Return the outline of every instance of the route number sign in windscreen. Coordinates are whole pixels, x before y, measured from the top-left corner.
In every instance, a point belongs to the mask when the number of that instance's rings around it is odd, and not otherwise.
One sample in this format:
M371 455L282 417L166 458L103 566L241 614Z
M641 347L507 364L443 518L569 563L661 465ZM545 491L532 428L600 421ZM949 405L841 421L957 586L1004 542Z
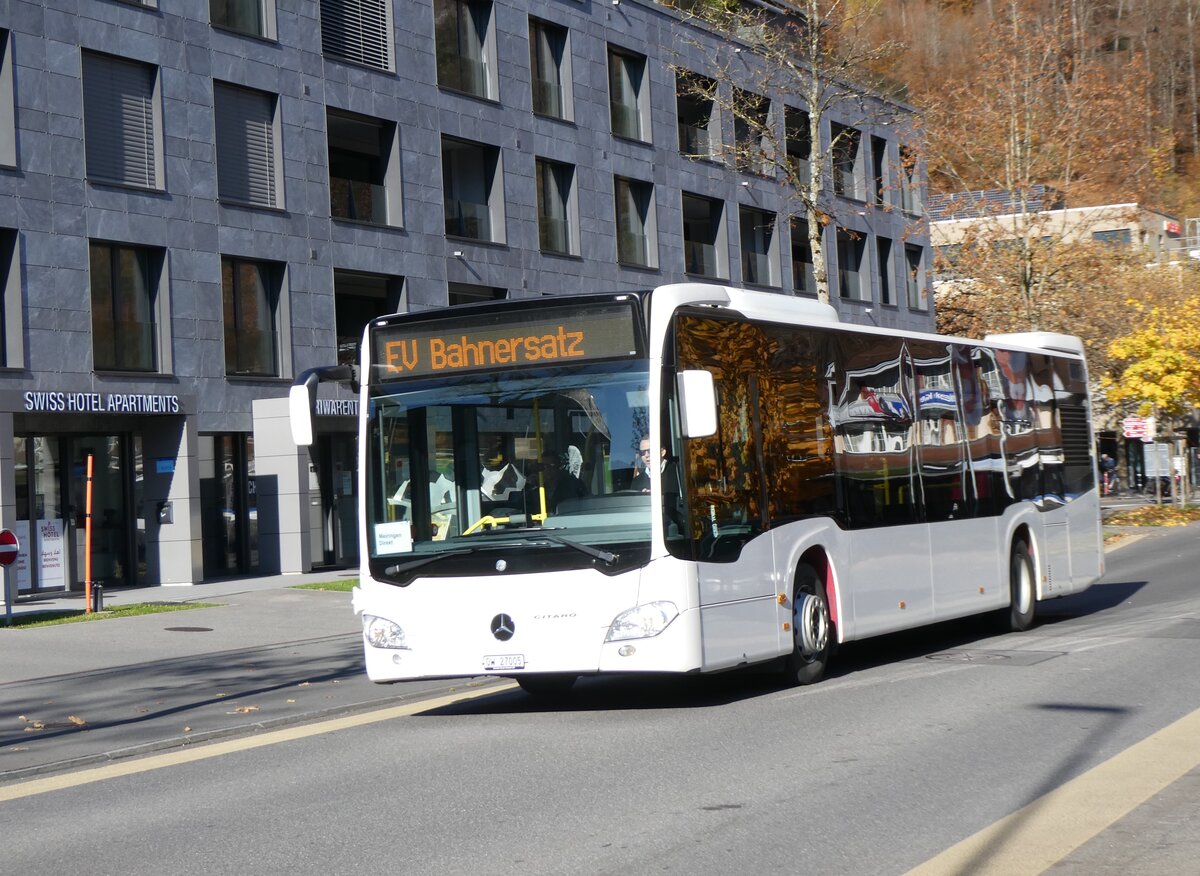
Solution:
M383 380L487 371L505 367L575 364L598 359L631 358L639 355L633 301L565 308L521 309L471 316L469 321L461 316L375 327L372 343L373 378Z

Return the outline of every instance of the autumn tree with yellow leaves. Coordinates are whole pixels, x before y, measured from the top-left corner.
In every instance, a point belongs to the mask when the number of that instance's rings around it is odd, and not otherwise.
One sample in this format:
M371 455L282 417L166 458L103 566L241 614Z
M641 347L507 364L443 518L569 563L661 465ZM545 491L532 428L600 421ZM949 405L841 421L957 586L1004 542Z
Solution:
M1173 299L1150 305L1135 300L1131 305L1139 315L1133 331L1112 341L1108 348L1113 364L1113 372L1104 378L1102 385L1109 401L1125 405L1143 415L1155 412L1161 417L1177 418L1189 415L1200 403L1200 301L1200 275L1190 271L1191 277L1181 276L1180 291Z

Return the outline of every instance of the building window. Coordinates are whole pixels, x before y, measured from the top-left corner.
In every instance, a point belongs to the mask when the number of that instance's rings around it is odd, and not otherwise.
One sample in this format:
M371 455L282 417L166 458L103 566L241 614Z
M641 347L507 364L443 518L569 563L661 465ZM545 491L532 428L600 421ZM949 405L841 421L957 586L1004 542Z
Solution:
M719 279L725 277L725 236L723 218L723 201L684 192L682 196L683 229L684 243L685 271L690 274Z
M19 367L23 362L22 303L19 260L17 256L17 233L14 229L0 228L0 367Z
M16 167L15 111L15 96L10 44L10 34L8 30L0 29L0 166Z
M489 287L459 283L448 283L448 306L454 306L468 304L475 304L498 300L504 300L506 296L506 290L502 288Z
M402 225L401 207L402 201L397 126L393 123L330 109L327 113L331 215L335 218L385 225Z
M503 186L500 152L497 147L446 137L442 137L442 168L446 235L500 243L504 242Z
M785 106L785 120L786 152L789 171L793 178L792 184L808 184L811 178L811 141L810 118L808 113L790 106Z
M713 159L720 153L720 117L716 99L718 85L715 80L689 72L680 72L676 74L677 116L679 149L682 154L697 158Z
M836 124L831 125L833 168L833 185L835 194L850 198L862 199L863 193L860 181L862 177L860 171L861 157L861 133L856 129Z
M892 286L893 280L892 249L892 241L888 237L876 236L876 242L879 278L879 304L884 305L894 305Z
M374 319L400 311L403 285L403 278L335 269L333 276L334 293L336 352L338 364L354 365L359 362L364 327Z
M614 179L618 263L653 268L658 268L656 219L654 209L652 183L618 177Z
M865 238L863 234L840 228L837 231L837 246L839 293L842 298L850 300L867 300L867 291L862 274Z
M491 60L494 56L494 40L491 34L492 4L483 0L434 0L435 32L437 63L437 78L439 86L452 89L484 98L493 98L497 91Z
M928 309L928 293L924 265L924 251L922 247L906 243L905 249L907 298L909 309L924 311Z
M320 0L322 51L325 56L387 71L394 69L391 45L391 0Z
M161 273L162 253L147 248L105 243L92 242L89 249L93 348L93 365L96 370L138 371L147 372L156 370L156 305L158 278Z
M611 130L615 135L630 139L649 142L649 86L646 77L646 60L645 56L618 49L610 45L608 49Z
M574 179L574 166L538 158L535 163L539 242L542 251L559 254L570 254L578 251L578 247L573 240L575 236L572 217L574 210L573 183Z
M157 71L153 66L85 52L82 56L85 149L88 180L93 182L112 183L151 189L161 188L160 178L161 153L156 95Z
M568 120L573 118L573 100L569 85L572 80L569 48L569 34L566 28L532 17L529 20L529 44L533 111L539 114Z
M760 174L767 172L768 129L770 110L770 99L751 92L734 89L734 161L737 169L744 172Z
M809 226L805 220L793 217L790 224L793 288L798 293L813 295L817 292L811 243L809 239Z
M1130 228L1094 231L1091 235L1093 241L1118 248L1129 248L1132 244L1132 233Z
M899 171L900 203L901 208L905 213L918 214L922 211L922 204L920 194L920 181L917 155L902 145L899 150L900 162Z
M740 241L743 283L770 286L779 285L775 268L778 252L775 237L775 213L739 206Z
M275 27L275 0L209 0L210 12L210 21L213 25L246 34L272 40L276 38Z
M872 195L872 203L880 205L885 204L885 192L887 185L886 173L887 141L882 138L871 136L872 165L873 169L872 178L873 182Z
M283 200L278 181L282 175L281 159L277 147L279 140L279 124L276 114L276 97L270 93L214 82L214 98L216 121L218 193L221 200L257 207L282 208Z
M275 263L222 257L222 282L226 373L230 375L278 376L277 310L283 273Z

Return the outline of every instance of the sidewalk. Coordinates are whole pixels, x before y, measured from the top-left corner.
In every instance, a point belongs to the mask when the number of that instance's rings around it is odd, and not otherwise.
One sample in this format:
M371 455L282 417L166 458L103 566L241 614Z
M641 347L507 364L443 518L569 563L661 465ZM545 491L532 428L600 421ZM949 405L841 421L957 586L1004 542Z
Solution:
M294 589L295 585L357 577L356 571L221 580L191 586L130 588L105 593L106 606L146 602L201 602L215 607L33 628L0 626L0 783L145 753L420 698L475 683L462 680L376 685L363 672L360 620L352 612L349 593ZM13 615L84 608L83 594L19 600Z

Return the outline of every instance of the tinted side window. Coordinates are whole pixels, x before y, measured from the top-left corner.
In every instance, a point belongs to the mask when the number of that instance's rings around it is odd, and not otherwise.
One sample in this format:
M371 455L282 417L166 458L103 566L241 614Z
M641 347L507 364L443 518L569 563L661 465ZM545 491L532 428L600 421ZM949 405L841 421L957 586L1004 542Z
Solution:
M917 416L915 435L918 447L921 490L924 519L931 522L970 517L970 492L964 455L963 428L952 358L952 348L945 344L917 341L908 345L912 358Z
M844 336L838 339L840 349L839 364L833 376L834 386L829 413L834 432L835 458L842 512L848 526L855 528L916 523L918 484L913 433L914 429L909 364L901 341L892 338Z
M1084 368L1081 362L1063 359L1055 361L1055 393L1062 433L1063 461L1063 475L1065 498L1076 498L1095 487L1095 471L1088 422L1090 407Z
M834 463L834 438L829 412L829 389L836 348L829 333L810 329L771 326L764 329L768 342L770 377L760 380L760 403L762 411L765 472L771 525L817 515L834 515L838 507Z
M755 325L684 315L677 322L677 362L680 369L703 369L713 373L718 405L718 430L713 436L686 440L683 458L683 478L688 495L689 527L696 542L696 559L705 562L730 562L737 558L743 544L764 528L765 511L760 473L761 455L760 443L761 429L758 403L759 375L766 375L766 339L761 329Z

